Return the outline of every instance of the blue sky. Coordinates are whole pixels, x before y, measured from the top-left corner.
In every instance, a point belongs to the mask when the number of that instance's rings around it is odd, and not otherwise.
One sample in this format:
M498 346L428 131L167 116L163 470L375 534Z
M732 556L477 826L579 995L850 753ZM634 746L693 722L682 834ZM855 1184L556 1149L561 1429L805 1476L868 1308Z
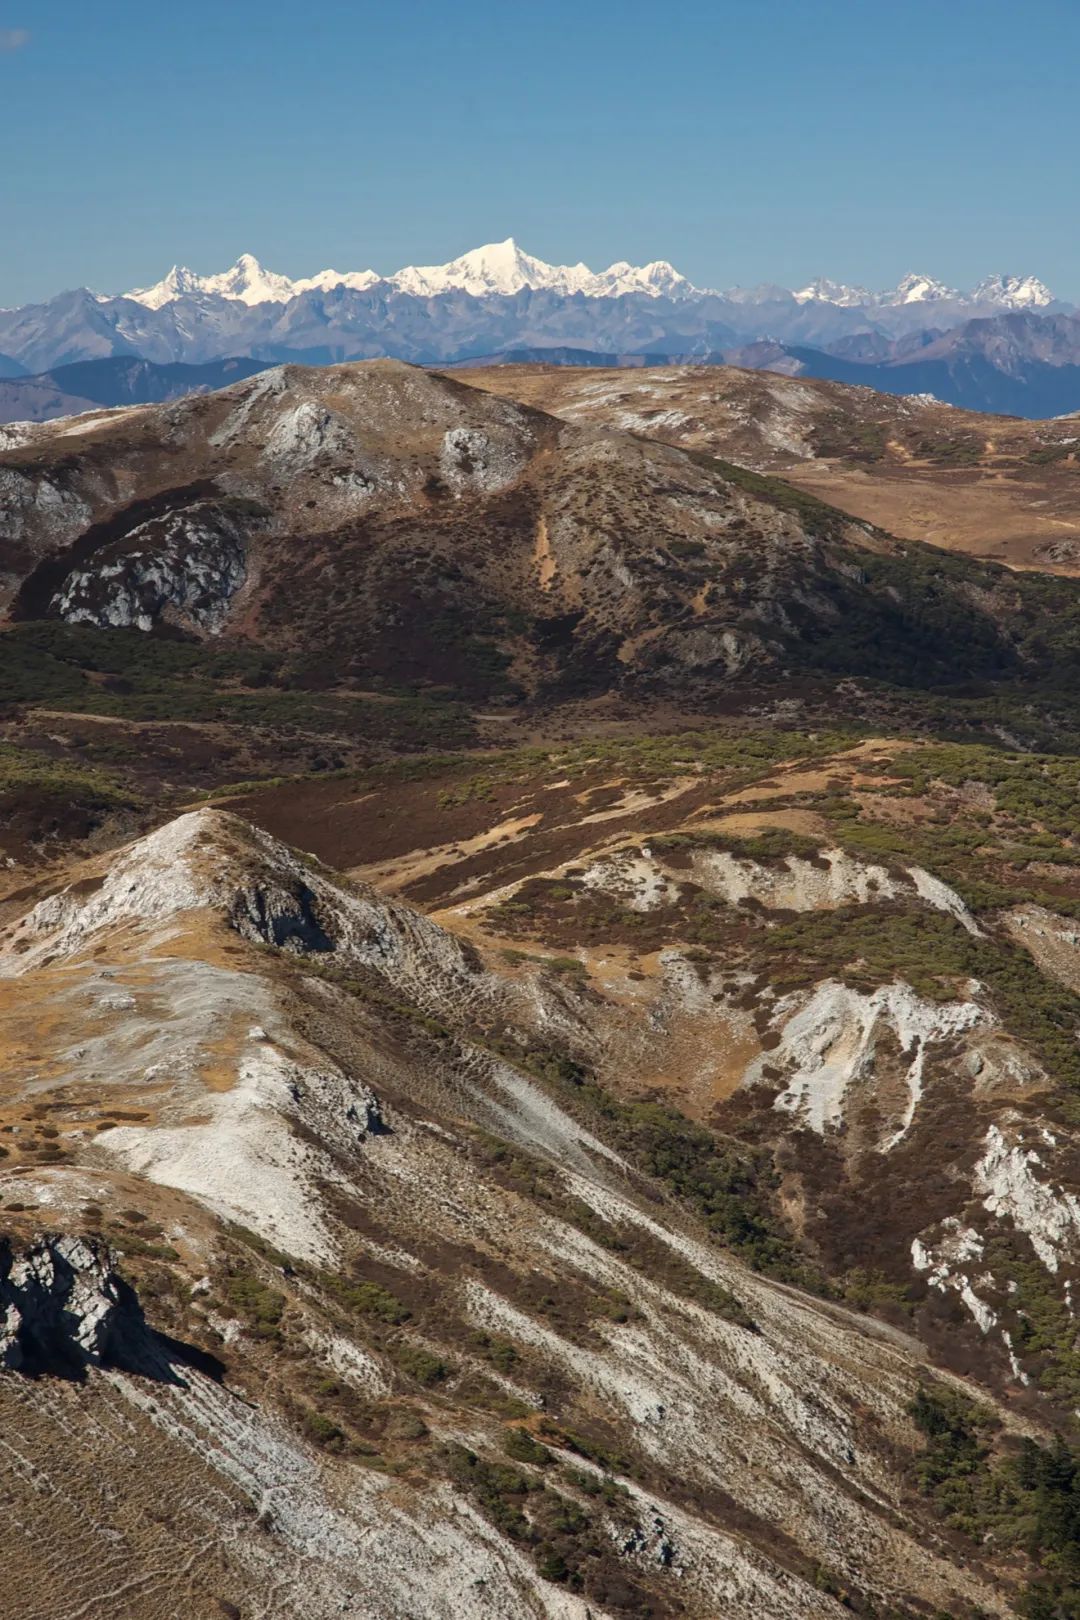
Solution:
M883 287L912 267L964 286L992 269L1038 273L1063 296L1080 298L1077 65L1080 55L1080 0L668 0L667 4L604 0L214 0L95 0L0 0L0 304L10 305L83 283L108 291L157 279L177 259L205 272L222 268L245 249L286 274L436 262L507 234L549 261L669 258L699 284L801 283L819 272Z

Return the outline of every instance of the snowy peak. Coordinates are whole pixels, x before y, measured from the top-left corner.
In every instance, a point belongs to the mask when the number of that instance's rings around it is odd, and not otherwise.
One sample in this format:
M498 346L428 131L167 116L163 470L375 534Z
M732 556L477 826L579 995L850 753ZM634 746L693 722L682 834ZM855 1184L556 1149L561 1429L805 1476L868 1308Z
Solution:
M252 254L243 254L230 269L218 275L206 278L203 284L203 291L242 302L250 306L266 302L285 302L293 295L293 283L287 278L265 269Z
M591 279L597 293L610 296L617 296L630 292L644 293L651 296L679 299L690 296L699 291L666 260L656 260L642 267L635 267L624 261L619 261ZM583 290L592 291L592 287Z
M1054 302L1054 295L1041 281L1032 276L1023 277L999 274L986 277L976 286L971 295L973 301L992 304L1000 308L1020 310L1042 308Z
M974 305L988 305L1002 309L1041 309L1055 302L1053 293L1037 278L997 274L986 277L970 292L964 293L924 274L913 272L904 276L894 288L875 293L861 286L852 286L820 277L793 294L798 303L819 302L847 308L890 308L916 304L950 302Z
M125 296L152 309L158 309L171 302L190 294L196 294L203 290L203 278L186 267L174 266L161 281L149 288L132 290Z
M525 291L547 291L566 297L606 298L633 295L676 301L707 296L664 259L636 266L623 259L596 273L587 264L554 265L525 252L512 236L500 242L484 244L442 265L407 266L386 277L370 269L342 272L329 269L295 280L265 268L252 254L243 254L228 271L206 276L177 265L156 285L127 293L127 297L155 310L192 294L215 296L253 307L269 303L284 303L308 291L328 292L341 288L363 292L379 284L391 292L426 298L458 291L477 298L512 297ZM780 288L734 289L724 295L732 302L747 304L793 297L798 304L819 304L848 309L886 309L915 305L949 303L988 306L1005 310L1040 310L1056 302L1050 290L1034 277L997 274L986 277L970 293L961 292L925 274L913 272L904 276L894 288L879 292L821 277L792 293Z
M512 296L524 290L550 290L566 296L581 294L588 297L620 296L632 292L657 297L684 297L697 290L666 261L654 261L640 268L620 260L597 274L582 262L570 266L549 264L523 251L512 237L500 243L486 244L442 266L407 267L389 279L397 291L428 296L455 289L477 296Z
M591 274L583 264L573 267L553 267L525 253L511 237L502 242L481 246L442 266L409 266L389 279L398 291L428 296L451 290L460 290L475 296L512 295L526 289L556 287L561 291L578 290L577 283Z
M329 268L309 278L302 278L291 283L293 296L308 291L331 291L340 287L361 292L379 283L381 279L376 272L369 270L342 273Z
M893 291L882 295L881 302L894 305L955 300L962 296L959 292L934 279L919 273L912 272L904 276Z
M851 286L834 281L824 277L819 277L805 287L794 292L793 296L799 303L814 302L828 303L841 307L860 307L875 302L874 295L867 289L860 286Z
M287 278L265 269L252 254L243 254L229 270L210 276L202 276L185 267L175 266L164 279L150 288L132 290L125 296L152 309L158 309L187 295L214 295L253 306L267 302L284 302L295 295L293 283Z
M821 276L793 294L799 303L818 302L846 308L885 307L960 298L960 294L942 283L919 273L909 273L903 277L894 289L875 293L862 286L843 284Z

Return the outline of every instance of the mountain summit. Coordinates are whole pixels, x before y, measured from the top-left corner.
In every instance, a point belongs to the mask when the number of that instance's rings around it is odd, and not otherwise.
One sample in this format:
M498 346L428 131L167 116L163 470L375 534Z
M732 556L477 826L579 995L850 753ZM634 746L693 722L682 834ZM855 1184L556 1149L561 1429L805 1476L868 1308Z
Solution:
M501 242L483 245L442 266L406 267L390 279L399 290L424 296L456 289L478 296L515 294L525 289L554 288L563 292L584 291L595 278L584 262L573 266L552 266L528 254L511 237Z
M946 303L1004 310L1042 308L1055 302L1054 294L1035 276L995 274L987 276L968 292L963 292L922 273L909 272L892 288L875 293L862 286L853 286L820 277L792 294L799 303L829 304L840 308L861 309L887 309L908 305Z
M288 278L265 269L253 255L244 253L229 270L210 276L202 276L186 267L176 266L161 281L146 289L137 289L125 295L151 309L158 309L181 298L194 294L215 295L253 306L267 302L284 302L296 294L296 285Z
M1012 275L994 274L981 281L972 292L972 300L996 304L1003 308L1014 309L1042 308L1054 302L1054 295L1044 283L1032 276L1021 277Z

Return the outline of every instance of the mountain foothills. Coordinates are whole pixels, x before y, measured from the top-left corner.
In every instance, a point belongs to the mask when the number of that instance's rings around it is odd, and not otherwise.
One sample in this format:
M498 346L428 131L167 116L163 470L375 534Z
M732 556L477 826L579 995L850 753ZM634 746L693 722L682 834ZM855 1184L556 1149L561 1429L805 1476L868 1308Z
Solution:
M159 366L207 365L238 356L254 361L317 364L385 356L439 366L525 350L556 359L566 349L651 363L678 360L718 361L857 382L900 395L926 393L967 408L1045 417L1080 408L1080 317L1033 276L991 275L965 293L918 273L904 276L895 288L879 293L822 279L794 291L771 285L715 291L696 287L664 260L640 267L621 261L598 273L583 264L554 267L528 254L510 239L473 250L442 266L409 266L390 275L328 270L296 280L267 269L247 253L228 271L204 276L177 265L157 284L118 295L71 290L40 304L0 311L0 378L53 373L74 363L136 357ZM31 420L44 416L40 389L26 393ZM147 378L139 403L163 398Z
M142 404L83 392L92 410L0 428L0 1406L13 1537L4 1594L22 1620L107 1620L207 1620L326 1616L734 1620L1075 1620L1080 1613L1080 898L1076 438L1067 422L1005 422L802 377L715 368L490 367L439 373L381 357L361 364L238 366L225 388ZM275 320L306 298L417 298L347 286L261 303L177 277L174 296L119 301L157 321L191 300ZM579 284L568 294L584 310L610 301ZM671 290L617 294L661 306Z

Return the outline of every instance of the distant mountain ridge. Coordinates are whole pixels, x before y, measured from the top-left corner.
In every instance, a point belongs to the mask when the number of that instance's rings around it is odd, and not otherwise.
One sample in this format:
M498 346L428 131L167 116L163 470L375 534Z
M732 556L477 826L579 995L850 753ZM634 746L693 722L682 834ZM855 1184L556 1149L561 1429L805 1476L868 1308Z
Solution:
M828 349L763 339L742 345L672 351L633 349L605 351L566 345L534 345L510 347L436 364L446 370L529 365L618 369L727 366L852 384L899 396L927 397L968 410L1034 418L1060 417L1080 409L1080 318L1013 312L998 318L969 322L943 335L917 334L891 341L879 333L856 334ZM96 410L166 402L193 393L206 393L256 374L273 361L236 356L195 365L119 355L58 366L38 374L0 377L0 425L43 422Z
M37 375L12 377L0 381L0 423L42 422L95 409L162 403L194 393L207 393L244 379L263 369L262 363L242 358L231 358L202 365L169 364L161 365L134 357L113 357L77 362Z
M795 345L761 344L748 351L728 351L723 358L729 363L869 387L884 393L925 396L972 411L1050 419L1080 410L1080 317L1015 311L990 319L969 321L922 344L851 339L830 351Z
M992 275L964 294L926 275L911 273L885 293L820 279L796 291L769 285L720 292L697 287L664 259L639 267L620 261L597 273L584 264L553 266L527 253L511 238L473 250L441 266L409 266L392 275L328 270L293 281L244 254L229 270L207 276L177 266L157 284L118 296L77 289L38 304L0 311L0 376L50 373L72 364L123 357L165 365L208 365L239 356L258 366L285 363L321 365L380 357L444 367L511 353L535 359L591 355L768 366L793 369L808 362L785 351L809 350L887 369L862 381L898 392L913 391L895 363L971 326L1016 318L1032 322L986 353L985 376L953 393L949 368L937 380L947 402L1034 415L1080 409L1072 375L1073 310L1033 276ZM1023 367L1029 360L1059 373L1028 393ZM1010 381L1003 389L994 380L1003 368Z
M569 296L604 297L638 293L651 297L689 298L701 292L664 260L637 267L621 260L596 274L582 263L572 266L553 266L524 252L511 237L502 242L479 247L442 266L408 266L385 278L369 269L344 273L329 269L295 280L265 269L253 255L244 253L229 270L204 277L185 267L175 266L164 279L149 288L134 290L123 295L154 310L195 292L216 295L248 304L281 303L309 291L330 291L340 286L360 292L381 284L396 291L426 298L457 289L473 296L509 296L524 290L552 290Z
M876 292L821 278L796 291L770 286L747 291L698 288L664 259L639 267L622 260L597 273L583 263L556 267L525 252L512 237L500 243L486 244L440 266L407 266L385 277L370 269L344 272L328 269L297 280L266 269L255 256L245 252L227 271L205 276L177 265L157 284L121 295L155 310L192 294L218 296L254 307L266 303L284 303L304 293L344 287L361 292L379 285L416 296L427 297L458 290L476 297L511 296L524 290L546 290L594 298L641 294L655 298L683 299L737 296L742 304L767 303L790 296L798 303L826 303L841 308L889 308L921 303L958 302L1005 309L1044 308L1056 302L1053 292L1034 276L990 275L965 294L917 271L906 274L894 288Z

